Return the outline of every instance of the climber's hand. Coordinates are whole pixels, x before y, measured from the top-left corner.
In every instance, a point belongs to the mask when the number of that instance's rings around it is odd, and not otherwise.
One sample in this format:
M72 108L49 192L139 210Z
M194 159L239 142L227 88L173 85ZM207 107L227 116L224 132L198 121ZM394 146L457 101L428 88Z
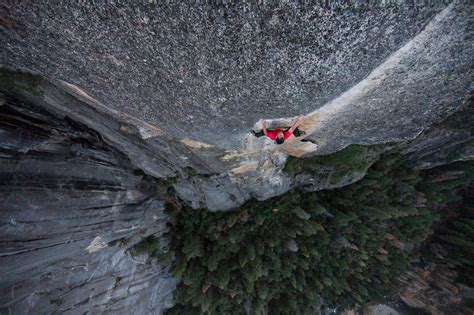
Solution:
M296 120L292 126L288 131L291 133L293 133L296 128L297 128L302 124L304 117L304 115L300 115Z

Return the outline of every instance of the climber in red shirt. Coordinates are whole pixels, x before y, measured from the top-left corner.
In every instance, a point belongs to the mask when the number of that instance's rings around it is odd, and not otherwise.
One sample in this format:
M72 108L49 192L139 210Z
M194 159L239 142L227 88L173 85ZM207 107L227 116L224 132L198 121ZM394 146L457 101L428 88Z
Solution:
M262 131L257 133L251 129L251 131L254 136L259 137L264 135L273 140L275 140L275 144L281 144L293 134L296 137L300 136L304 134L304 132L299 130L298 128L304 120L304 116L301 114L289 130L276 129L272 130L267 130L266 123L265 119L260 121L262 126Z

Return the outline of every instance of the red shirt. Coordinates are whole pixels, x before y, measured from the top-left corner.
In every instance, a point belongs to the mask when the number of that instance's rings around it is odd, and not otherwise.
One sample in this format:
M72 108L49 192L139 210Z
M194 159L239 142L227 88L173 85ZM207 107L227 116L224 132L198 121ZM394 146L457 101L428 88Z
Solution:
M291 133L288 131L284 131L280 129L275 129L273 130L269 130L266 135L267 137L273 140L276 140L278 134L281 130L283 133L283 135L285 140L290 137L292 133Z

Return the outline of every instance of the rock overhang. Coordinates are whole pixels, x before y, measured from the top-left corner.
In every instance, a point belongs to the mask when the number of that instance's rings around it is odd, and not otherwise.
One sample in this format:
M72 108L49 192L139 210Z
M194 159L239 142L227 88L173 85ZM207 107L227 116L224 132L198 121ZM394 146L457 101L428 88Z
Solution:
M365 78L371 71L423 29L430 19L446 6L443 2L426 8L407 4L366 5L358 3L342 5L336 2L318 6L291 3L271 4L258 4L193 5L182 3L170 5L155 4L111 5L76 5L52 4L47 9L39 4L4 6L2 14L12 23L3 23L1 31L6 43L2 52L2 63L72 83L84 89L103 104L149 123L173 135L232 149L238 148L240 139L259 118L288 117L316 110Z

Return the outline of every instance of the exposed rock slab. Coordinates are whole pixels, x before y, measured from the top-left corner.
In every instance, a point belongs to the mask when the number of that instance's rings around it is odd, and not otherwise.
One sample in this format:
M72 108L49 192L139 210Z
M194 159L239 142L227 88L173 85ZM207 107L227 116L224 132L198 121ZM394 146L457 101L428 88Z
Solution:
M474 159L474 97L470 97L460 109L460 110L444 121L438 124L432 126L426 130L418 137L405 145L404 153L409 155L409 158L415 163L417 168L422 169L432 168L437 166L454 162L470 160Z
M192 167L198 174L208 176L202 185L193 180L178 181L176 187L194 208L218 198L218 203L210 203L212 210L230 209L251 196L264 199L286 192L296 184L281 171L287 155L304 156L335 152L353 143L372 144L413 139L424 129L452 113L472 91L472 43L467 35L472 31L473 6L467 2L454 2L450 4L412 10L411 5L366 6L362 5L312 8L288 6L269 8L167 6L105 7L52 6L49 10L58 14L47 14L41 9L29 10L21 4L2 7L11 24L3 26L2 33L6 39L6 48L1 59L5 64L37 72L78 84L92 94L82 100L93 104L95 98L101 100L100 109L128 124L113 124L112 130L93 116L99 107L87 113L75 111L75 106L63 110L79 117L122 149L145 172L154 176L168 177L180 174L183 167ZM280 148L272 148L269 142L248 141L248 130L259 117L270 118L309 113L304 127L311 142L290 141ZM234 193L208 196L221 182ZM206 144L197 147L189 142L172 142L175 137ZM126 140L136 134L146 141ZM62 89L74 89L70 84L62 83ZM76 89L74 93L78 98L83 94ZM110 41L124 37L128 40ZM80 48L72 38L81 43ZM227 152L223 148L235 149Z
M319 144L318 154L325 154L339 150L349 144L375 144L396 141L411 140L432 124L440 121L457 110L474 91L474 74L472 70L474 63L472 56L474 45L469 36L474 31L473 5L462 5L459 1L450 5L440 13L416 36L396 52L391 55L366 78L344 93L310 115L311 122L308 129L314 134L308 137Z

